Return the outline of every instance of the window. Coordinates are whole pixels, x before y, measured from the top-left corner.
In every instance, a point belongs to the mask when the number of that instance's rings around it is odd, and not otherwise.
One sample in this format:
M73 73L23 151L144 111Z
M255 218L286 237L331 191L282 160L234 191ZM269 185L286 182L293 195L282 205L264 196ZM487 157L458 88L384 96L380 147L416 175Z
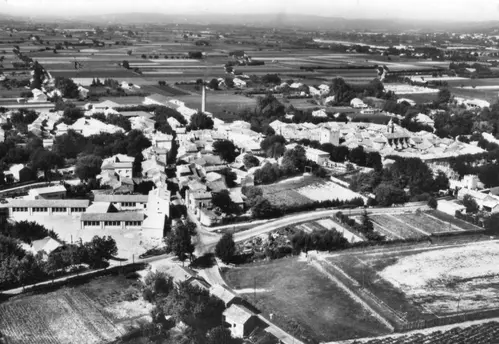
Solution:
M122 206L125 207L134 207L136 206L136 202L122 202Z
M52 212L61 213L66 212L67 210L67 208L58 207L54 207L53 209L52 207Z
M121 225L121 221L105 221L105 226L119 226Z
M98 221L84 221L84 226L100 226L100 222Z
M13 212L28 212L28 208L26 207L13 207L12 210L13 208Z

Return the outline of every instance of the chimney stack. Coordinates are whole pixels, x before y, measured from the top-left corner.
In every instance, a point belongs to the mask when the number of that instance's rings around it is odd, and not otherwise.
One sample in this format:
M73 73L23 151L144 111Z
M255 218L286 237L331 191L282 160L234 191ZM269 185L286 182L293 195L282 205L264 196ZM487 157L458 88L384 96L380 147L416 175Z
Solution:
M206 95L205 86L203 82L202 89L202 97L201 112L204 113L205 113L206 109Z

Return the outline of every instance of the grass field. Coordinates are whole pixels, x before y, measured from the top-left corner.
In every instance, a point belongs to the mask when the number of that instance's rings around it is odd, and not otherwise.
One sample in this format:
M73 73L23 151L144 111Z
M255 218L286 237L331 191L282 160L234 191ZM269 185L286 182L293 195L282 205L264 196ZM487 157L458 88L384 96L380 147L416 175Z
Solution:
M427 216L429 216L437 219L441 221L443 225L447 226L448 228L450 223L456 230L456 227L466 231L480 231L484 229L482 228L474 225L462 220L458 219L455 217L442 212L436 210L432 210L432 211L427 212Z
M0 304L0 328L8 344L93 344L109 342L122 335L139 323L150 322L149 312L151 307L148 303L136 298L139 294L139 283L120 276L109 276L99 278L80 286L73 288L65 288L45 294L25 296Z
M387 249L382 252L362 252L328 258L328 262L335 264L347 275L363 286L394 310L405 316L408 321L427 319L464 312L471 312L499 308L499 292L497 288L499 271L498 265L499 259L498 251L499 243L490 241L463 245L440 247L434 247L423 244L418 244L406 249ZM329 270L334 273L334 269Z
M248 299L267 316L272 312L276 324L295 334L300 333L309 338L311 343L352 338L387 333L383 326L373 317L367 313L344 292L312 267L296 258L273 261L269 263L242 266L235 269L229 269L224 276L229 285L236 289L256 287L269 290L265 292L256 294L256 301L248 294Z

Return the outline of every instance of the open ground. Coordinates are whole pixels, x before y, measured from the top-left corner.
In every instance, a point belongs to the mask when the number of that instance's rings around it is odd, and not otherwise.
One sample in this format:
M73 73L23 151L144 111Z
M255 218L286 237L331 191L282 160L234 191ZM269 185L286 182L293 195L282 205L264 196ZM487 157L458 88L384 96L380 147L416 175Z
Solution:
M141 299L138 282L121 276L107 276L95 279L88 283L76 287L60 289L56 291L38 295L21 296L0 304L0 326L8 344L94 344L112 341L124 334L137 325L151 321L149 313L152 306Z

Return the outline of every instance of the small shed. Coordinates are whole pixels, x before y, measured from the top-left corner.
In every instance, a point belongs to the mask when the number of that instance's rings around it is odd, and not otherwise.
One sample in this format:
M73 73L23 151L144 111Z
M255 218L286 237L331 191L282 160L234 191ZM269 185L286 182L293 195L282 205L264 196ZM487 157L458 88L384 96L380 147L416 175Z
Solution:
M241 305L233 304L223 312L225 322L229 325L229 329L233 337L238 338L242 338L247 336L256 328L258 323L258 319L254 313L245 307Z

